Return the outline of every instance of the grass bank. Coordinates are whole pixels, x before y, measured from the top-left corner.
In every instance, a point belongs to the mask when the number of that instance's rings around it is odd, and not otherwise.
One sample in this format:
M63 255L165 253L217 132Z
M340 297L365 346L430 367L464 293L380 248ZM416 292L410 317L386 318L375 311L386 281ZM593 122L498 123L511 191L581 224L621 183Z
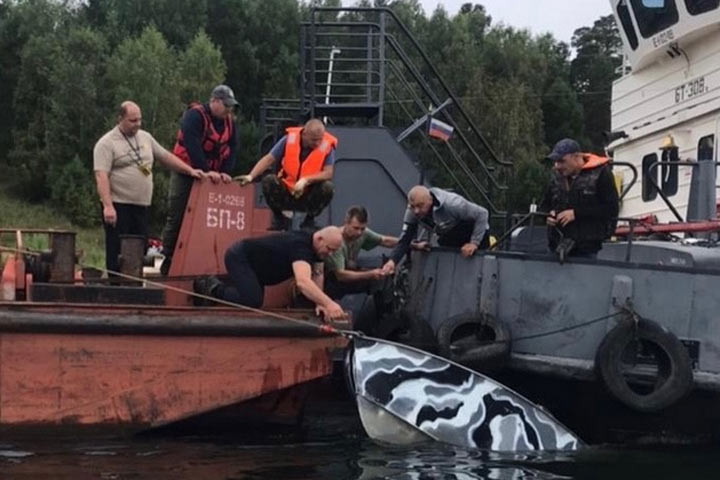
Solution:
M13 195L11 185L6 181L0 180L0 228L62 229L77 232L76 243L76 249L81 255L79 262L84 265L104 267L104 236L102 227L82 228L72 224L62 213L57 211L48 203L30 203ZM47 249L47 235L23 235L23 242L26 247L32 249ZM1 240L4 246L14 245L14 236L3 234Z

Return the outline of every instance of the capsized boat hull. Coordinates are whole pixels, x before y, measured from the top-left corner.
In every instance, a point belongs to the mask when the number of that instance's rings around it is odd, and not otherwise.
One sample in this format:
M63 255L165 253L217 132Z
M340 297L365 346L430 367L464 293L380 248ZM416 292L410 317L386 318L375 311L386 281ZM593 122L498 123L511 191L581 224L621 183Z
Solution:
M571 451L582 447L582 441L547 412L515 392L485 376L447 360L410 347L367 337L355 337L352 343L353 347L348 359L348 372L357 398L362 422L368 435L375 439L392 444L405 444L415 441L433 440L463 447L513 452L542 450Z

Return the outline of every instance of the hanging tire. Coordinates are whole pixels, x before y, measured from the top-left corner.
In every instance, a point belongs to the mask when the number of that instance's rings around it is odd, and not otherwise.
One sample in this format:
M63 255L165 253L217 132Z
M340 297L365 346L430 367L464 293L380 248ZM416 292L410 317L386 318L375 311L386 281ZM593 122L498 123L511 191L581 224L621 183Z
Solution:
M637 324L629 318L621 322L605 336L596 353L595 366L606 387L613 396L626 405L641 412L656 412L671 406L688 394L693 385L692 365L686 349L677 337L663 327L652 321L641 319Z
M511 344L511 337L509 329L502 323L488 315L468 314L461 314L450 318L443 322L437 333L438 342L441 355L453 361L470 367L480 371L495 371L505 366L510 356Z

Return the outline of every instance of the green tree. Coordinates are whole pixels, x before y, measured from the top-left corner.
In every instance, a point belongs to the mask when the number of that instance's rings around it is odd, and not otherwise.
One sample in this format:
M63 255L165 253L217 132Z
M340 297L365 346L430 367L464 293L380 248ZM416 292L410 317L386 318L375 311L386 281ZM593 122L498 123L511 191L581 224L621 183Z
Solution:
M55 34L51 33L30 38L24 46L21 53L21 65L13 101L14 118L13 139L13 148L9 155L9 161L21 192L27 199L38 200L47 197L49 191L46 187L47 167L52 159L51 153L46 147L46 124L51 96L51 66L59 53Z
M611 86L613 81L617 76L617 69L622 65L622 44L616 23L612 14L598 19L592 27L585 27L575 30L571 44L576 48L576 56L571 63L571 74L572 84L579 97L585 113L584 120L585 131L589 140L589 148L594 151L602 151L604 147L602 132L610 129Z
M262 96L270 96L278 98L293 98L297 95L299 27L298 3L294 0L212 0L208 6L208 21L207 32L214 43L220 47L228 69L226 82L234 89L240 103L243 116L248 119L258 114Z
M72 29L56 41L58 48L50 67L49 81L52 94L49 100L46 114L45 131L47 157L53 159L46 167L48 174L46 183L55 206L65 211L72 220L80 225L88 225L98 218L92 176L92 152L95 141L104 133L103 119L108 115L108 99L103 95L104 89L102 83L107 46L103 35L86 27Z
M155 27L147 27L139 37L125 40L116 49L108 61L107 70L107 80L112 92L113 104L117 105L126 100L133 100L141 107L143 118L143 128L148 131L162 144L167 146L172 144L177 127L178 116L184 109L179 93L179 77L177 73L177 57L160 32Z
M208 98L213 87L224 81L227 71L227 67L221 53L204 32L199 32L185 50L179 56L177 73L180 93L180 100L185 104L195 101L203 101Z
M99 224L99 207L95 190L91 175L86 162L75 156L68 162L55 168L55 174L50 187L51 195L55 208L62 211L74 224L85 227Z
M139 36L147 27L154 26L170 44L176 47L184 48L188 45L198 30L205 28L207 23L207 0L88 0L83 6L83 14L89 24L103 31L111 44L118 44L130 37Z
M28 117L37 115L32 110L33 100L27 109L20 105L20 112L14 107L21 103L14 100L21 75L25 80L33 78L28 65L22 67L23 58L30 62L27 54L23 57L23 50L28 41L34 37L48 35L63 28L73 20L72 13L58 2L47 0L20 0L16 1L0 1L0 64L0 109L3 113L0 117L0 163L5 162L13 147L13 136L29 134L25 128L33 121ZM22 144L20 150L32 147L33 142L26 139L18 139ZM43 97L49 93L45 90L35 91L35 97Z

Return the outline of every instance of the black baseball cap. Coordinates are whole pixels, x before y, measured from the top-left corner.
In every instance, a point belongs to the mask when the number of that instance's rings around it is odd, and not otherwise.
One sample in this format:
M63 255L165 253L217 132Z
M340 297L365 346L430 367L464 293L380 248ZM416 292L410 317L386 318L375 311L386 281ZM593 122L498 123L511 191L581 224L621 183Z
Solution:
M211 97L212 98L220 99L227 108L233 108L239 105L232 90L229 86L225 85L218 85L212 90Z
M557 142L553 148L552 152L546 157L546 159L554 162L561 159L565 155L582 152L580 146L578 142L570 138L566 138L561 140Z

